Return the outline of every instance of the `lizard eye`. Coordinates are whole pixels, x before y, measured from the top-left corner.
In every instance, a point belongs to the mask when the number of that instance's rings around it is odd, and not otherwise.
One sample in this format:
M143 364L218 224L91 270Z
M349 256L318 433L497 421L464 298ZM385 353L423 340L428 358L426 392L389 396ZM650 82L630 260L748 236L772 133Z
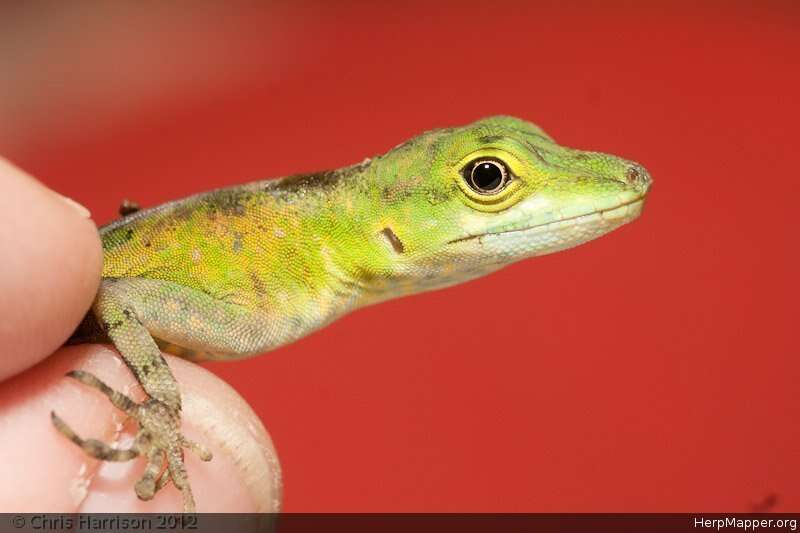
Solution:
M463 177L471 189L481 194L494 194L504 189L510 180L510 174L505 164L501 161L493 159L481 159L473 161L466 165L463 170Z

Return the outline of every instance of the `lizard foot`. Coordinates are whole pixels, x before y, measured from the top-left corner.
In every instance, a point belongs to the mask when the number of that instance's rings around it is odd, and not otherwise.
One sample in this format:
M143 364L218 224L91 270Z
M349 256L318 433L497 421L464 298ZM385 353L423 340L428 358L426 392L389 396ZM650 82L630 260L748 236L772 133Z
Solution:
M111 403L139 423L140 428L131 447L127 449L116 449L97 439L84 439L77 435L55 412L51 412L51 418L55 428L91 456L101 460L112 461L127 461L142 455L148 459L142 478L135 485L136 495L143 500L149 500L171 480L182 493L184 504L184 512L195 512L195 504L183 459L183 447L190 448L202 461L209 461L213 458L211 452L203 446L184 437L180 432L180 413L158 400L151 398L140 404L135 402L126 395L114 390L90 373L77 370L67 373L67 376L99 390L108 397Z

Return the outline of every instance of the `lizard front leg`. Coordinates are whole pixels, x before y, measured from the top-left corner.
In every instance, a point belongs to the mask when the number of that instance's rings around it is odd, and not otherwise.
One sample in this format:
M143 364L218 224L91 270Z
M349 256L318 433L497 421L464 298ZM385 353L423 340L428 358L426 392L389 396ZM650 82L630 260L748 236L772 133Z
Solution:
M126 396L111 389L95 377L84 372L74 371L67 375L103 392L115 405L140 424L134 447L122 454L97 440L80 438L55 414L52 419L56 428L92 456L104 460L127 460L142 455L149 459L144 474L135 487L138 497L147 501L171 480L182 491L185 512L194 512L195 506L182 455L183 448L188 448L205 461L211 460L211 453L204 447L185 438L180 432L181 398L179 387L160 351L153 334L157 334L158 340L184 356L194 358L223 357L227 354L244 354L256 352L270 339L265 317L236 305L218 300L205 293L166 281L137 278L109 278L102 281L92 310L107 337L111 340L149 397L145 402L138 404Z
M104 393L112 403L138 422L140 427L133 447L128 450L116 450L96 439L82 439L61 419L53 412L52 417L55 428L92 456L101 460L124 461L144 454L149 458L143 478L136 484L136 494L143 500L149 499L170 480L181 490L184 502L184 512L195 512L195 504L183 459L183 447L188 447L206 461L211 460L211 453L203 447L186 439L180 432L181 399L178 385L154 340L139 318L133 305L122 304L120 291L112 289L113 283L106 282L97 297L93 310L102 323L103 328L150 398L139 405L123 394L113 390L93 375L79 371L69 372L69 376ZM165 462L168 474L159 475Z

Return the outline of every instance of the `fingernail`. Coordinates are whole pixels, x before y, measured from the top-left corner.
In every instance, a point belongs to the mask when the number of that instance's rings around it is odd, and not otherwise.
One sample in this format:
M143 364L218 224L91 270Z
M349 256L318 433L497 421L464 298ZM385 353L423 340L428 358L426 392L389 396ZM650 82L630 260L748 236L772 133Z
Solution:
M58 197L62 199L65 203L74 209L81 217L89 219L91 218L91 214L89 210L85 207L71 198L67 197L61 195L56 193Z

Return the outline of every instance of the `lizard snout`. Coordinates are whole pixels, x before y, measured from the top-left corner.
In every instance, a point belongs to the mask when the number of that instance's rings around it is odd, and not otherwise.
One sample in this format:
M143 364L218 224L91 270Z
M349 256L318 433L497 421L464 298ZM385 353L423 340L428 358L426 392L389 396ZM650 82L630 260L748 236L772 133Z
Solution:
M648 171L641 165L634 163L628 167L625 173L625 182L639 191L643 193L648 191L652 183L652 179Z

